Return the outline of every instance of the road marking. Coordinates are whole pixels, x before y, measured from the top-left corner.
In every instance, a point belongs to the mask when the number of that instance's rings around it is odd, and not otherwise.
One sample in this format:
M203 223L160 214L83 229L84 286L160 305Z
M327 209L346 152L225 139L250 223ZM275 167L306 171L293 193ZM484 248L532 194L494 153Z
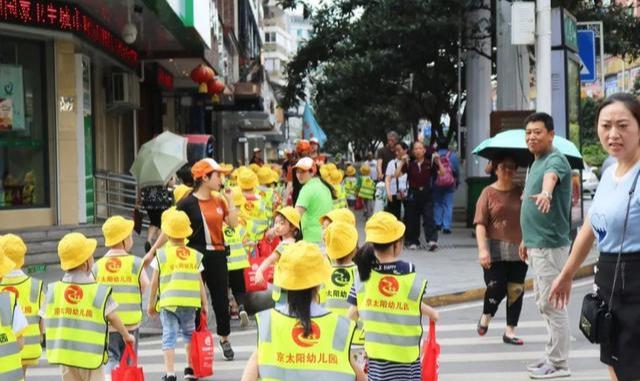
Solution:
M526 371L518 372L474 372L471 378L468 372L455 374L447 373L442 373L438 376L440 381L467 381L471 379L475 381L531 381ZM573 381L608 381L609 379L606 369L595 370L572 372L571 377L566 379Z
M498 336L472 337L448 338L438 338L437 341L442 347L461 346L487 345L492 344L503 344L502 335ZM524 341L525 345L537 343L546 343L548 340L548 334L542 335L518 335L516 336ZM570 341L574 342L577 340L572 336Z
M495 352L473 353L464 353L450 354L446 353L446 348L442 348L442 352L439 360L440 364L445 363L484 362L482 363L491 362L518 361L529 360L534 361L539 359L541 355L541 350L522 352ZM581 350L571 350L569 359L578 359L589 358L600 359L600 353L599 349L585 349Z
M230 362L224 361L218 361L214 362L214 379L216 373L222 372L243 371L246 364L246 360L244 361L234 361ZM59 378L60 372L59 367L45 366L47 367L32 367L28 369L28 378L40 376L58 376ZM140 364L143 368L145 376L153 374L164 374L164 363L161 358L159 358L160 362L148 363ZM186 362L175 362L175 368L178 374L182 374L182 370L186 367Z

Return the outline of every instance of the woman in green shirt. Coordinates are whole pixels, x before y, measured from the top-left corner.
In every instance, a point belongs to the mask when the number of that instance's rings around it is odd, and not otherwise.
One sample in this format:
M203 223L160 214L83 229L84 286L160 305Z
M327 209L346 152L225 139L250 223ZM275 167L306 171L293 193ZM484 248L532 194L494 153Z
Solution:
M308 242L320 244L322 241L322 227L320 223L320 218L333 209L333 199L336 198L334 189L318 176L318 169L313 159L306 157L299 160L294 167L297 178L303 186L300 192L297 200L295 206L301 216L301 227L303 240Z

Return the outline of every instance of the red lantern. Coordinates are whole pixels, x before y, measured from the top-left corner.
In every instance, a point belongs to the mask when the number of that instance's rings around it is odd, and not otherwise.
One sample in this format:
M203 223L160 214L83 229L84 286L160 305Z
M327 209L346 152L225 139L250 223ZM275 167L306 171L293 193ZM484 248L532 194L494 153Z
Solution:
M199 84L204 83L208 81L213 79L215 75L214 70L209 67L205 65L201 64L194 68L191 73L190 76L193 81Z
M224 91L225 87L225 83L217 79L212 79L207 82L208 93L211 94L220 94Z

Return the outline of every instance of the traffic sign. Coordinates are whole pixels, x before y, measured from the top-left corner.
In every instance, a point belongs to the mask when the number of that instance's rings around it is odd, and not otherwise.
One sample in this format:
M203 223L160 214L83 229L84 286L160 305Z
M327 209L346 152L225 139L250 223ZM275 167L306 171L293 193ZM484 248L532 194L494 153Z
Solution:
M580 76L580 82L594 82L597 78L596 61L595 38L595 33L591 30L578 30L577 34L578 46L578 51L581 63Z

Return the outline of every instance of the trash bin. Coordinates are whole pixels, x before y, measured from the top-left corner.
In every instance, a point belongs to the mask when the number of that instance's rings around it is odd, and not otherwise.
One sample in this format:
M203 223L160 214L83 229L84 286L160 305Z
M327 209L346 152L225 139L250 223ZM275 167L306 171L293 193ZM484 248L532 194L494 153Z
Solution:
M475 209L477 201L483 189L491 183L491 177L469 177L466 179L467 187L467 209L466 224L468 228L472 228L475 214Z

